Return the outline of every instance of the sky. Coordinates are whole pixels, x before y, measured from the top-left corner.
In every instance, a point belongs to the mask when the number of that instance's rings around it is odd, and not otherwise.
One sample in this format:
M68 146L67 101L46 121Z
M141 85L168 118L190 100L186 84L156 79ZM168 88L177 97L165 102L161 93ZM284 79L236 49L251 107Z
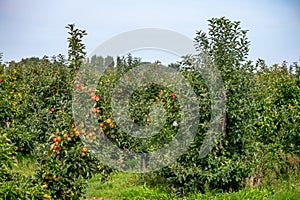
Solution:
M88 0L84 1L70 0L51 0L46 1L36 0L0 0L0 50L3 54L3 62L14 60L18 61L24 58L50 56L61 54L67 55L68 44L67 39L68 35L65 26L74 22L77 28L86 30L88 34L83 40L86 45L88 55L98 46L112 37L127 31L143 28L158 28L172 30L193 39L197 30L208 31L208 20L214 17L225 17L233 21L240 21L242 29L250 30L247 35L251 43L250 46L249 59L255 61L259 58L264 59L269 66L286 60L290 63L300 60L300 1L294 0L214 0L207 1L197 0L109 0ZM144 52L144 54L153 54L158 60L169 59L178 59L160 52Z

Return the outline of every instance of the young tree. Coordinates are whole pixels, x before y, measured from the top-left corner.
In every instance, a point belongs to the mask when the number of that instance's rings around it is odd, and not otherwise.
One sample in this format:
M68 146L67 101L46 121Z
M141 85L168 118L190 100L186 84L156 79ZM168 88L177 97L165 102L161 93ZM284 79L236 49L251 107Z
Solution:
M4 71L4 66L2 62L3 55L4 54L0 52L0 73L1 75Z
M248 31L241 29L239 20L232 22L224 17L221 18L213 18L208 20L209 24L209 30L208 35L204 32L200 30L196 34L195 40L197 43L195 48L199 51L204 51L210 58L214 64L222 73L226 82L227 75L230 75L230 72L241 67L248 57L250 41L248 39L246 35Z
M222 130L224 136L229 130L230 121L230 116L232 110L232 106L238 98L242 98L240 95L249 89L248 86L248 77L250 75L244 72L251 71L249 63L247 60L250 42L247 37L247 30L241 29L239 21L231 21L224 17L219 18L213 18L209 20L209 30L208 35L201 30L196 33L195 41L197 50L206 54L221 73L226 91L226 100L227 106L226 117L225 117Z
M223 95L225 100L226 106L223 120L222 131L216 140L211 153L204 158L199 158L199 150L204 141L202 136L206 134L206 130L199 125L199 132L195 139L195 144L192 145L190 151L179 159L177 163L169 167L169 171L165 171L166 176L171 175L172 184L181 189L202 189L206 183L211 188L217 188L227 190L238 189L244 179L249 176L252 164L249 160L249 154L251 146L250 137L254 134L246 129L251 121L251 101L251 90L250 86L253 80L253 76L251 64L247 59L249 48L249 42L246 35L247 31L241 29L240 22L233 22L224 17L220 18L214 18L209 20L209 30L207 34L199 30L195 38L197 55L185 56L182 68L184 72L193 77L193 81L198 82L198 93L201 98L199 106L205 102L204 108L204 112L200 113L200 118L204 120L203 124L210 124L210 116L205 117L210 111L210 97L205 92L205 90L199 90L204 82L199 81L202 78L196 75L200 72L193 66L199 66L199 62L206 62L205 59L209 58L209 62L215 66L219 71L222 77L225 91ZM202 73L201 76L206 76Z

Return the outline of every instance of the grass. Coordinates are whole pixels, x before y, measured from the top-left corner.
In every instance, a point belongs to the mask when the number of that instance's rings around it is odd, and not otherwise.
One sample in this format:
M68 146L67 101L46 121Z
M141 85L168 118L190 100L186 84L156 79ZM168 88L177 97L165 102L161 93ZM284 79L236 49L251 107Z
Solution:
M300 199L300 195L299 193L298 195L296 190L284 191L276 191L264 189L255 189L251 188L253 189L243 189L237 192L229 193L216 193L196 194L192 195L187 199L198 199L203 200L201 199L214 200L286 200L298 200Z
M150 186L145 182L141 182L138 174L120 172L118 173L113 173L110 180L103 183L99 180L101 176L96 176L90 180L88 189L87 191L88 195L88 199L95 199L97 200L102 198L107 199L115 200L124 199L140 200L147 199L172 199L174 196L167 191L162 184L154 186Z
M38 167L38 165L34 157L29 155L17 155L16 160L17 158L17 164L12 168L12 172L17 172L25 176L30 176L34 175L35 171L37 171Z
M100 181L101 175L99 174L89 180L89 185L87 189L87 200L161 200L173 199L176 200L193 200L197 199L202 200L273 200L300 200L300 187L296 186L297 181L296 174L290 176L288 180L274 180L272 185L269 180L267 184L262 184L256 188L245 188L238 191L237 192L223 193L215 191L208 191L204 194L200 193L191 193L184 197L180 197L166 189L166 185L162 183L153 184L154 181L150 181L142 177L144 175L121 172L115 172L111 174L110 179L104 183ZM21 155L17 157L18 163L12 170L14 172L18 172L23 175L28 176L34 175L34 172L39 168L33 156L23 156Z
M149 186L145 180L145 182L141 181L139 175L121 172L117 173L113 173L110 180L104 183L101 183L100 176L96 176L90 180L89 185L87 192L87 200L98 200L102 199L107 200L128 200L126 199L135 200L147 200L145 199L154 200L165 200L169 199L180 200L193 200L197 199L202 200L299 200L300 198L299 188L294 184L290 183L286 183L279 187L275 190L270 188L266 189L265 187L257 188L245 188L240 190L236 192L227 193L223 193L212 191L206 192L205 194L199 193L192 193L185 197L179 197L167 190L163 184L158 184L154 186Z

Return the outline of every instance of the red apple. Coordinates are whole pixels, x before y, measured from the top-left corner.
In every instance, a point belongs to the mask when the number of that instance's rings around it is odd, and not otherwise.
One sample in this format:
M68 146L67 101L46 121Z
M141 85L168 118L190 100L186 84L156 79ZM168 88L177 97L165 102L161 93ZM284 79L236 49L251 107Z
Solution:
M92 112L95 113L99 113L99 109L97 108L92 108Z
M175 93L172 93L171 96L173 99L177 97Z
M54 150L59 150L60 148L60 146L56 145L54 145Z

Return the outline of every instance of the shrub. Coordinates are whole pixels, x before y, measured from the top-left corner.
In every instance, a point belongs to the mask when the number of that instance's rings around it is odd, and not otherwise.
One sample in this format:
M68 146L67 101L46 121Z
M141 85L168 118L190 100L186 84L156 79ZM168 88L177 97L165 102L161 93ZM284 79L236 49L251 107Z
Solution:
M10 200L17 199L42 199L42 189L37 181L32 177L26 177L21 175L17 173L12 172L11 168L16 164L13 158L15 154L15 147L8 138L6 134L0 134L0 158L1 162L0 167L0 197L4 199Z

